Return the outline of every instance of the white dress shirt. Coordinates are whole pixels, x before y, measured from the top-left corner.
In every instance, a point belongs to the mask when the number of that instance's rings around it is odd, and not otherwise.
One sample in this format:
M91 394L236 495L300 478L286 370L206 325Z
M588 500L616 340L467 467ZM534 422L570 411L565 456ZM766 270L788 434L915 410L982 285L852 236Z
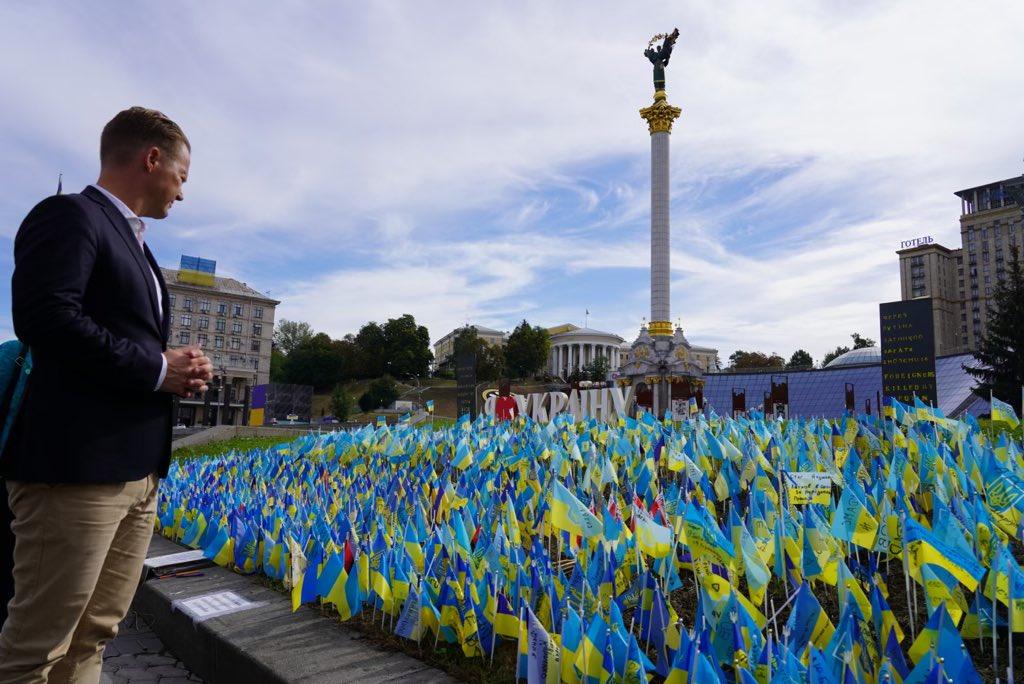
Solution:
M133 232L144 255L144 234L146 227L143 221L122 201L106 189L97 184L91 185L110 200L125 218ZM147 259L146 262L151 274L157 294L158 311L162 322L163 313L162 304L162 291L157 277ZM167 373L167 360L161 353L161 369L154 390L159 390Z

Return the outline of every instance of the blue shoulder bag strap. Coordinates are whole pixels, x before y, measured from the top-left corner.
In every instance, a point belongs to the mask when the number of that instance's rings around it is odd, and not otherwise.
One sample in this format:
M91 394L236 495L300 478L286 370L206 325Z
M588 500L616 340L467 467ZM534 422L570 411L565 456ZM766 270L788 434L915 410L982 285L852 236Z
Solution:
M0 456L2 456L10 431L17 416L21 401L31 369L31 354L29 348L19 341L15 340L0 345L0 376L5 381L0 400L0 420L2 420L2 431L0 431Z

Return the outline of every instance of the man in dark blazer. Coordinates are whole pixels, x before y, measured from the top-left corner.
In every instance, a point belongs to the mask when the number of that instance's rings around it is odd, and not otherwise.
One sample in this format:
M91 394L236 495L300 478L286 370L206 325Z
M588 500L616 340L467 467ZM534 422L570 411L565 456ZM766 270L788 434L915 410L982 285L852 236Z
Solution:
M102 651L126 613L139 580L154 521L158 479L167 473L170 455L172 394L187 396L204 391L213 371L209 360L199 348L167 350L170 309L161 271L145 242L146 224L141 217L164 219L175 201L181 201L190 161L190 144L179 126L158 111L135 107L118 113L102 131L100 179L80 194L59 195L42 200L25 218L17 234L11 299L16 335L32 348L34 367L16 426L0 464L13 517L15 594L0 635L0 682L96 682L100 679Z

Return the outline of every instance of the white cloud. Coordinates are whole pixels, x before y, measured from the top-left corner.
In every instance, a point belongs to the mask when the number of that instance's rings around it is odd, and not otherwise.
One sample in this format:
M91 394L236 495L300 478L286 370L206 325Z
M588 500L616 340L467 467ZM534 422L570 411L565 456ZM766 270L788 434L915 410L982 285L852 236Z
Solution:
M818 357L854 331L877 331L877 302L899 297L895 250L900 239L925 234L957 244L957 207L951 191L1018 173L1024 101L1012 87L1014 68L1024 62L1021 5L1006 1L969 9L955 2L828 3L809 1L680 3L368 3L323 9L298 2L264 3L245 13L222 5L16 4L0 7L1 152L20 169L0 191L0 235L11 236L21 216L65 169L68 189L93 180L97 131L116 108L137 102L159 107L180 121L194 142L193 166L185 202L154 235L165 262L181 251L198 250L217 258L220 268L284 299L280 315L306 319L336 335L355 330L364 321L412 312L437 336L468 319L507 328L523 316L554 325L590 303L556 295L584 282L597 324L631 338L647 308L647 135L636 110L650 100L650 67L640 54L648 35L678 25L682 34L669 68L669 98L684 109L672 140L674 307L693 342L788 353L802 346ZM632 268L633 283L610 285L602 273ZM132 27L110 41L110 26Z

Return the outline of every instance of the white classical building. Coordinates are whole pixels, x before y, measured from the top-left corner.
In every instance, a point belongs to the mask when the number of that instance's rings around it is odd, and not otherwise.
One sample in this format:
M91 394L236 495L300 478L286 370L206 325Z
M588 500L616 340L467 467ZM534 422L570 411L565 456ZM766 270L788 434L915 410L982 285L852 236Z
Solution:
M602 356L608 360L610 372L618 370L621 361L620 348L624 341L619 335L587 328L581 328L571 324L566 324L548 329L551 342L551 351L549 357L549 368L552 376L565 378L572 374L574 370L580 369L594 361L597 357Z

